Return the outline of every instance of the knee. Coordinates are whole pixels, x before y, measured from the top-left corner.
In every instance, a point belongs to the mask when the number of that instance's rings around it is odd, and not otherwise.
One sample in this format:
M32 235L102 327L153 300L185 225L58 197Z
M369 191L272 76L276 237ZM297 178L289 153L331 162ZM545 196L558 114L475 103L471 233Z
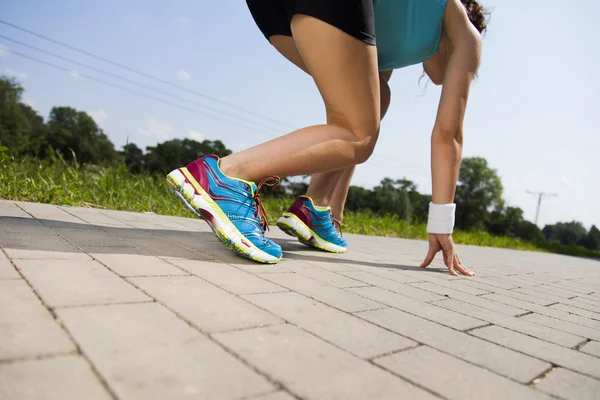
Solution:
M355 160L356 164L361 164L366 162L370 158L373 153L378 136L376 132L374 135L368 136L361 140L357 146L355 153Z
M354 151L354 164L361 164L367 161L373 153L379 134L379 126L380 122L378 113L372 113L376 115L364 115L359 118L355 115L352 119L328 109L328 123L346 129L354 134L354 139L350 140Z

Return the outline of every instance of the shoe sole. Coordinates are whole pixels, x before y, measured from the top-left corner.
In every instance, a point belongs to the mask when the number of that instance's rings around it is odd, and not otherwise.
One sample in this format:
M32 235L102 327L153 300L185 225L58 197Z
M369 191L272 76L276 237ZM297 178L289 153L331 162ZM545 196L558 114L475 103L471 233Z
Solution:
M197 217L206 221L219 240L227 248L240 256L257 262L269 264L275 264L281 259L271 255L259 249L247 239L243 235L232 223L215 201L206 192L196 181L186 168L179 168L168 174L166 178L168 186L180 201Z
M278 219L277 226L288 235L296 237L300 242L308 246L329 252L339 254L347 252L347 248L329 242L321 238L295 215L291 213L284 213L283 216Z

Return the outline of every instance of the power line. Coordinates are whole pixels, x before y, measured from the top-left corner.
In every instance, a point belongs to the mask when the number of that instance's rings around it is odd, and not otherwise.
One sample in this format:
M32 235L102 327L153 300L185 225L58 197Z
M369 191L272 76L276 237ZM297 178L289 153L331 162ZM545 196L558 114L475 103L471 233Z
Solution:
M208 110L222 114L249 123L255 124L268 129L272 129L274 128L252 120L221 110L185 98L147 85L104 70L95 67L88 64L82 63L67 57L62 56L52 52L33 46L0 34L0 38L4 39L17 44L53 57L91 70L131 84L166 96L202 107ZM272 135L276 135L277 133L271 131Z
M238 110L244 112L253 116L257 116L290 129L296 129L285 123L246 109L236 105L201 93L159 78L103 57L79 48L51 38L42 34L34 32L30 30L4 20L0 19L0 23L29 34L50 42L80 53L106 63L144 77L158 82L187 92L195 95Z
M557 195L558 194L554 193L534 192L528 190L526 192L533 195L538 197L537 209L536 214L535 221L535 225L537 225L538 221L539 214L541 206L542 199L544 196L549 197L556 197Z
M85 74L77 73L80 77L115 88L144 97L190 112L210 117L220 121L241 127L248 130L252 130L259 133L264 134L264 132L248 127L242 125L210 114L184 106L164 100L160 98L150 95L119 85L97 78ZM8 53L51 67L69 73L73 72L72 70L37 58L22 54L9 49Z

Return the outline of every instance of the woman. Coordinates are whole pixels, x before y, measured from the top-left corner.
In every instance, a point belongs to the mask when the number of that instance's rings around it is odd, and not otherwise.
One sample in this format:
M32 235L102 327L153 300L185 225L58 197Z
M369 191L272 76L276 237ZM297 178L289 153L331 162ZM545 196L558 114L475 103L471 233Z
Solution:
M432 135L432 170L433 186L428 225L430 247L424 265L431 261L437 252L443 250L445 263L452 274L473 275L461 263L452 240L455 207L453 201L461 158L462 140L462 123L470 85L479 65L481 42L480 34L469 21L469 16L460 0L437 1L433 0L377 0L375 9L373 0L246 0L258 26L269 41L282 55L311 75L320 92L326 108L327 123L302 129L238 153L222 158L207 156L171 172L166 179L176 195L197 215L207 220L217 236L227 247L245 257L266 263L276 263L282 256L281 247L263 236L268 224L260 200L260 192L264 186L273 186L279 183L279 176L313 174L309 195L317 206L300 207L298 221L321 232L339 234L327 205L347 191L353 167L366 161L371 155L378 137L380 119L389 102L388 70L401 67L404 62L394 51L394 30L404 24L412 24L411 15L389 15L399 3L417 7L422 1L445 5L435 16L441 20L430 24L438 33L441 50L426 61L425 70L434 82L444 82L437 121ZM376 16L382 20L377 31L390 29L390 37L381 39L379 64L375 37ZM434 55L437 45L429 50Z

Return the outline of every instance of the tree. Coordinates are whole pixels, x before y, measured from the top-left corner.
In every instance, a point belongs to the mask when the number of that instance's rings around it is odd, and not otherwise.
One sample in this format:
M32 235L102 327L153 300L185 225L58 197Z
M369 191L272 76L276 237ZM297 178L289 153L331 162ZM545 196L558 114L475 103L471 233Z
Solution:
M546 238L551 241L558 241L564 245L575 245L586 236L587 232L585 228L581 222L571 221L573 222L564 223L560 222L553 225L546 225L542 231Z
M51 110L48 122L48 132L47 141L48 145L62 154L65 159L71 160L75 157L79 163L98 163L111 162L115 161L117 154L113 144L87 113L76 110L70 107L55 107Z
M212 141L206 140L199 142L189 139L173 139L153 146L147 147L147 153L145 158L146 166L151 173L165 174L178 167L185 165L191 161L210 154L214 154L221 157L231 154L231 150L227 149L223 143L219 140Z
M455 202L457 206L456 217L456 226L463 229L484 228L484 223L487 219L491 210L495 209L497 210L502 208L503 204L502 196L503 188L501 181L495 170L490 168L486 160L479 157L466 158L462 161L455 198Z
M588 233L584 237L580 239L578 244L588 249L593 250L600 250L600 230L593 224Z
M130 172L134 174L138 174L143 171L144 167L144 154L142 150L136 144L132 143L127 143L123 148L123 149L120 153L124 158L125 165Z
M505 207L507 208L498 209L491 212L485 223L487 230L494 235L506 235L514 232L518 224L524 221L523 210L517 207Z
M374 188L373 192L376 204L377 210L373 210L385 214L394 214L405 220L410 220L412 211L409 197L407 191L398 188L397 186L403 187L397 184L397 182L389 178L385 178L381 181L380 185Z

